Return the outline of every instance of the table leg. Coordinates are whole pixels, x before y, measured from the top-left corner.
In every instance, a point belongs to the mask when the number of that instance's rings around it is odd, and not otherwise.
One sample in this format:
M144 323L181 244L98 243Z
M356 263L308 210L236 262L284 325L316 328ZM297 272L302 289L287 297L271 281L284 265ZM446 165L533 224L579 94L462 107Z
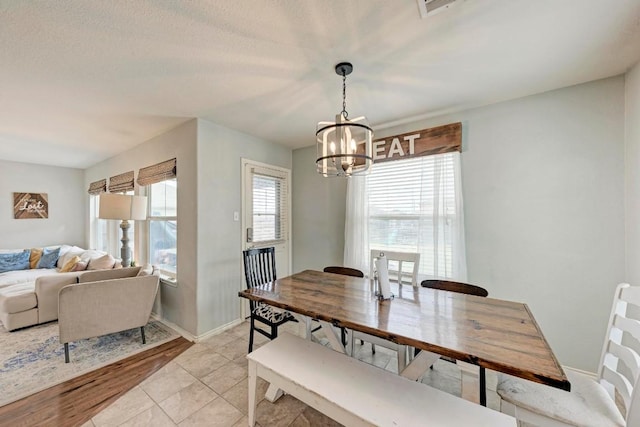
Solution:
M440 357L438 354L433 353L423 350L415 356L411 362L407 365L405 369L400 372L400 375L413 381L419 380L424 374Z
M347 354L347 351L342 343L340 333L336 333L336 329L330 323L323 321L319 321L325 336L328 340L333 350L346 354Z
M485 370L484 366L479 368L479 373L480 377L479 379L479 383L480 391L479 389L480 399L480 405L487 407L486 384L486 377Z
M311 328L311 324L312 320L310 317L299 314L294 312L293 315L298 321L299 335L309 340L312 340Z
M462 398L475 403L480 403L479 370L479 366L460 361L456 361L461 370L461 390Z

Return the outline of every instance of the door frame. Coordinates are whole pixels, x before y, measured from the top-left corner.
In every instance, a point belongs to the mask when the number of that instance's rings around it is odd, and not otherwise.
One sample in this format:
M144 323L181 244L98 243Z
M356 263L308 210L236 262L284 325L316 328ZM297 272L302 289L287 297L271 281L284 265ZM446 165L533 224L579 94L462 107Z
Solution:
M247 230L246 213L246 193L247 189L246 170L247 166L254 166L264 168L272 169L286 174L287 186L287 193L286 197L287 205L287 231L286 229L288 243L287 250L288 269L282 277L290 275L292 270L292 237L291 233L292 227L292 218L291 213L292 209L291 202L292 187L291 182L291 169L290 169L241 157L241 210L240 214L241 220L241 247L243 251L248 247L246 237ZM241 320L249 316L248 303L241 297ZM244 266L241 258L240 267L241 271L240 292L246 288L244 272Z

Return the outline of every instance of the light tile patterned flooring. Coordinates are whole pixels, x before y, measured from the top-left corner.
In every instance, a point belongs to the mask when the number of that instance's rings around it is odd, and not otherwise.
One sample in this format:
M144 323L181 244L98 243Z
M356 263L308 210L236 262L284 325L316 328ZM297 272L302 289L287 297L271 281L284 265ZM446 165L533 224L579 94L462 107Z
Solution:
M155 427L172 426L247 426L248 399L247 370L246 358L248 343L249 326L247 322L194 345L167 365L116 401L89 421L82 427L121 426L151 426ZM257 422L261 427L284 426L298 427L309 426L339 426L339 424L287 394L274 404L263 399L268 384L260 379L258 386L261 399L257 411ZM423 377L422 382L436 385L439 389L460 396L460 370L452 363L440 361ZM391 371L397 372L397 360L394 352L376 346L376 353L372 355L370 343L363 346L357 345L357 358ZM496 409L499 404L498 396L491 389L495 390L495 377L488 371L488 406ZM281 326L280 330L297 334L299 330L298 324L289 323ZM256 347L268 341L258 333L255 333Z

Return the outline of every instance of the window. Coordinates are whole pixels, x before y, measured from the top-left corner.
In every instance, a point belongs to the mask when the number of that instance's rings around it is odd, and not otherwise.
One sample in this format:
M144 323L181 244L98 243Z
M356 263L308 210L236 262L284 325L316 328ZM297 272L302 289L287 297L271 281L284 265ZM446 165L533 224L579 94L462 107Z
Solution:
M253 231L252 242L257 243L261 243L284 240L286 231L285 218L283 214L286 210L286 181L285 177L275 176L275 170L272 175L259 174L256 170L252 176L253 197L252 208Z
M148 185L148 195L149 211L148 215L149 237L149 262L158 268L164 278L176 279L177 275L177 182L175 178Z
M426 156L375 164L370 175L363 179L357 178L349 184L346 226L345 263L366 267L364 271L368 271L368 249L375 249L404 252L419 252L421 257L419 273L422 278L432 277L466 279L466 263L464 251L464 228L459 170L459 152ZM364 205L362 209L357 209L357 202ZM358 226L356 221L364 221L363 226ZM357 264L359 257L364 260ZM353 246L360 248L354 252Z

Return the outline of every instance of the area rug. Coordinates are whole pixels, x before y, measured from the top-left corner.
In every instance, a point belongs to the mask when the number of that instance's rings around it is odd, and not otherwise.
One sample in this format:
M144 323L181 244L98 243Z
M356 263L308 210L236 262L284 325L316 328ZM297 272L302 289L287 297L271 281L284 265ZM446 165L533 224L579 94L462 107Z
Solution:
M57 321L8 333L0 323L0 406L4 405L96 369L177 338L179 334L156 320L145 325L146 344L142 344L139 328L76 342L69 343L71 363L64 363L64 347L59 341Z

